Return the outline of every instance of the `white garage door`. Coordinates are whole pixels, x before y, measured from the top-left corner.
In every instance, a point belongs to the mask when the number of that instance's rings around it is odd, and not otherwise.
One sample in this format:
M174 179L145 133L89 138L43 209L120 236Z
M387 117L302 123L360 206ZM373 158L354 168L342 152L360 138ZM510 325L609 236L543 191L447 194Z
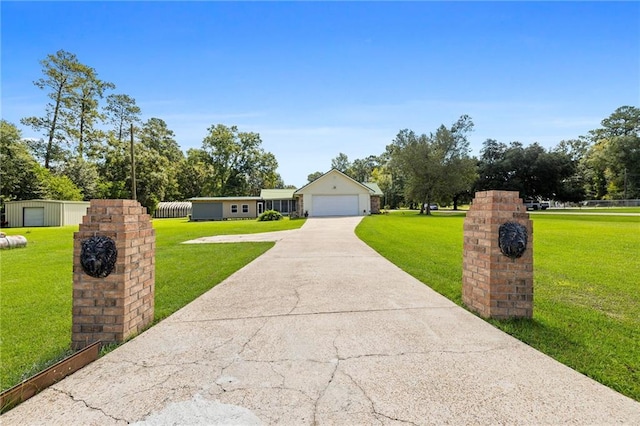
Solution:
M313 198L313 216L354 216L358 215L358 195L315 195Z
M23 227L31 227L44 226L44 207L24 207L23 214Z

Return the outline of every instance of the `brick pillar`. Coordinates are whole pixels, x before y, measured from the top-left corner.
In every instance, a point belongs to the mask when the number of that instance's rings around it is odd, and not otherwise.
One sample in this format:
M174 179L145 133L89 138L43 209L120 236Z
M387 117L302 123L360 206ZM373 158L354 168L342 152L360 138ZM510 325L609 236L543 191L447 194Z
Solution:
M501 319L518 317L529 318L533 317L533 226L522 200L517 191L487 191L476 193L473 202L464 222L463 277L462 300L467 307L481 316ZM526 249L520 257L514 258L503 254L499 246L499 229L505 222L515 222L525 227L528 238Z
M152 227L150 217L139 203L133 200L91 200L87 213L74 236L73 305L72 345L74 349L80 349L96 341L107 343L122 342L129 337L138 333L153 321L154 310L155 258L155 231ZM94 236L108 237L115 241L117 257L114 269L109 275L103 278L95 278L85 273L80 262L82 242Z

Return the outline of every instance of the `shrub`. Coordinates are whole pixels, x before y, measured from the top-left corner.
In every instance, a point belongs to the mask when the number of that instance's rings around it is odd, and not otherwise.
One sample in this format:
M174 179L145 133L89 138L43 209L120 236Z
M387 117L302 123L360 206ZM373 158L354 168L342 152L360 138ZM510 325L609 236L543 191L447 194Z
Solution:
M280 213L274 210L268 210L264 212L258 217L258 221L272 221L281 220L283 217Z

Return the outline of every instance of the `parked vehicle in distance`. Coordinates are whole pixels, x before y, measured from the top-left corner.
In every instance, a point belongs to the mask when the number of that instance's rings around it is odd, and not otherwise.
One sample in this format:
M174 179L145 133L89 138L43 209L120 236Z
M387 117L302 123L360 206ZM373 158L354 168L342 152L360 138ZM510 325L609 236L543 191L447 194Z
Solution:
M545 210L550 207L550 203L549 201L545 201L534 199L529 198L524 200L524 204L528 211L529 210Z

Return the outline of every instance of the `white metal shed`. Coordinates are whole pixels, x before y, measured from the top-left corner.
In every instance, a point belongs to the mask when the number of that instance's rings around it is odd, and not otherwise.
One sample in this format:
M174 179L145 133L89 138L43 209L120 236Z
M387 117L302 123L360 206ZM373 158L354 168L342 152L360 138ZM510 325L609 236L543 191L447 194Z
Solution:
M79 201L39 200L23 200L21 201L11 201L5 203L5 219L8 223L7 226L12 228L21 227L40 227L57 226L76 225L81 223L83 216L87 214L87 209L90 204L89 202Z

